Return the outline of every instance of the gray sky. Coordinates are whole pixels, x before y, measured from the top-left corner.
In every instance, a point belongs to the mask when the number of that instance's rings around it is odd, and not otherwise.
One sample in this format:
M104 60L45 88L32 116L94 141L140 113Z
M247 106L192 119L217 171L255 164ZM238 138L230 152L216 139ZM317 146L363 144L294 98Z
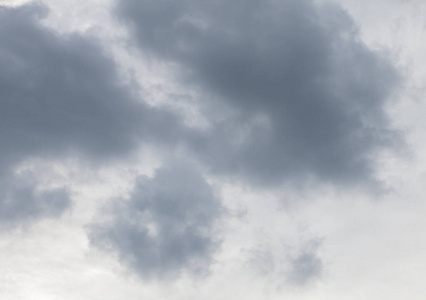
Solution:
M423 279L426 271L424 225L426 207L422 182L426 174L424 105L426 5L420 1L290 0L197 1L193 0L90 0L77 4L72 0L0 1L0 136L2 143L0 161L0 297L7 299L228 299L241 296L247 299L402 299L424 299Z

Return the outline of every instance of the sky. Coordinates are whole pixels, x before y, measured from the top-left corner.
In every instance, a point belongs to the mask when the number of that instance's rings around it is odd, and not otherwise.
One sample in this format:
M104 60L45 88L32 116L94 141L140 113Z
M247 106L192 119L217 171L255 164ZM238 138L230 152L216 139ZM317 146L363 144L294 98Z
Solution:
M249 300L425 299L426 251L426 187L426 122L424 118L426 85L426 2L419 0L201 0L89 0L79 3L69 0L2 0L0 10L0 298L13 300L130 299L210 300L242 298Z

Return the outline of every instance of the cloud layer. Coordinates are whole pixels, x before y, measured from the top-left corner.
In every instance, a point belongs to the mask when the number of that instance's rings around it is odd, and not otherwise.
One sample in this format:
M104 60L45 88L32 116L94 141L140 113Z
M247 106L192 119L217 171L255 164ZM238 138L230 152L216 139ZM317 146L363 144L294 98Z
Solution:
M266 1L178 1L138 1L118 0L117 13L120 19L128 25L142 52L159 61L178 65L176 76L180 84L199 91L200 106L219 109L218 102L228 108L221 111L224 115L217 119L217 114L206 113L212 125L209 129L189 138L189 150L216 172L234 175L254 183L268 186L287 181L311 178L343 185L369 184L374 181L374 163L371 158L375 151L381 147L390 145L395 137L384 110L388 100L400 80L398 73L387 60L366 47L360 40L355 26L343 10L331 5L318 5L308 0Z
M35 4L0 9L0 139L2 143L0 162L0 228L46 217L60 216L72 203L68 187L43 190L35 176L24 178L17 171L21 165L34 158L51 161L73 158L93 168L124 161L144 146L153 148L163 162L152 177L139 176L129 197L113 199L105 219L97 219L88 227L91 245L113 252L124 265L144 279L175 279L183 274L198 275L207 274L221 246L216 230L225 214L218 190L206 180L209 176L221 184L238 182L243 187L277 188L283 184L302 186L313 181L318 184L331 184L338 188L357 187L377 188L375 156L380 149L395 147L400 138L389 122L386 107L402 80L398 70L380 53L372 51L360 39L356 26L344 11L333 5L322 5L310 0L202 0L116 0L112 15L129 29L129 38L143 55L126 54L148 65L148 59L170 68L172 83L196 98L197 107L192 107L208 123L204 128L186 124L174 106L151 106L138 94L137 78L130 84L119 77L119 65L94 34L61 34L42 24L49 11L42 5ZM287 259L288 273L279 276L288 284L302 287L322 277L324 265L314 242ZM267 274L281 261L266 249L256 257L261 271Z

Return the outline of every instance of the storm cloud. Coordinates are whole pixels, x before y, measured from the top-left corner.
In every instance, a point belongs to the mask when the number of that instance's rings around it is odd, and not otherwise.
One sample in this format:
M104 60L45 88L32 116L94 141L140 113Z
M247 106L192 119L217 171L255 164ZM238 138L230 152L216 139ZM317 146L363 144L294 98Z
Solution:
M215 173L231 175L255 184L269 186L288 181L304 181L308 178L345 186L374 185L374 156L380 148L393 146L399 135L392 129L385 111L388 101L401 81L401 76L384 56L371 50L361 42L355 25L344 11L333 5L320 5L308 0L264 1L253 0L241 1L145 0L141 1L120 0L116 7L117 17L128 26L141 51L154 60L171 63L178 66L175 75L179 84L198 91L200 107L212 126L186 138L188 151L197 157Z

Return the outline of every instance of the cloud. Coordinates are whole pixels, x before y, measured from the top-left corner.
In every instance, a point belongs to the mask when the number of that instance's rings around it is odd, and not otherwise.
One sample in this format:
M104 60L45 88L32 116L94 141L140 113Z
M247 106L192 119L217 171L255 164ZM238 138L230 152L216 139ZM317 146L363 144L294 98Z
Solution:
M44 191L37 190L35 186L26 184L17 186L8 186L3 189L0 195L1 197L0 223L3 228L9 228L19 222L30 221L42 217L58 217L70 204L70 198L68 190L64 188L60 188Z
M296 288L304 288L316 283L318 280L322 279L325 272L325 266L322 258L319 254L320 247L322 246L322 240L317 238L311 238L302 242L299 246L287 245L283 248L274 249L274 246L268 243L264 243L247 251L248 257L246 265L251 268L258 277L266 280L267 283L277 287Z
M369 186L377 184L374 175L374 156L378 150L396 144L399 136L389 123L385 109L392 94L402 81L399 73L384 56L371 50L361 42L355 25L344 11L333 5L319 5L307 0L266 1L254 0L243 1L147 0L140 1L122 0L117 2L116 14L127 25L142 52L159 61L172 63L177 66L176 78L180 84L198 92L200 105L211 124L210 128L186 136L189 152L202 161L214 172L233 176L261 186L270 186L293 180L304 182L308 178L345 186Z
M152 178L142 177L138 178L130 198L113 206L112 215L112 221L92 225L90 229L90 235L92 243L101 248L108 248L116 252L122 262L142 277L146 279L155 279L173 278L185 272L198 275L206 273L212 260L212 256L219 244L213 233L214 227L222 212L220 201L216 197L211 186L207 183L193 166L173 163L157 170Z
M375 183L372 156L378 148L391 145L396 135L389 124L385 110L389 98L400 80L397 70L385 59L360 42L355 26L343 11L334 6L319 6L310 1L215 1L123 0L117 2L116 14L129 26L141 50L156 60L176 64L175 78L181 87L196 90L201 111L209 122L207 128L185 127L173 108L148 106L136 93L136 88L120 79L113 59L94 36L81 34L61 34L43 25L42 20L48 13L47 7L36 4L2 9L0 21L0 105L0 137L3 143L0 161L0 222L7 225L59 215L72 204L66 187L42 191L35 180L29 182L14 172L20 164L33 157L50 160L72 157L83 160L94 167L128 157L144 143L171 152L182 150L213 173L238 178L248 183L267 187L290 181L303 181L311 177L319 181L352 186ZM126 265L144 278L173 278L183 273L198 274L207 272L219 245L213 230L222 213L219 199L198 169L183 162L174 161L158 170L152 178L139 177L131 197L114 205L110 222L98 222L91 226L90 236L93 244L101 248L108 245ZM315 251L308 250L293 258L288 280L302 285L322 272L322 264Z
M268 249L264 249L255 248L248 251L249 257L248 262L248 266L252 268L259 276L265 277L273 273L276 268L276 262L273 253Z
M138 99L129 87L122 82L117 73L117 68L112 59L100 46L96 38L88 35L74 34L60 34L42 25L42 20L48 13L47 7L35 3L14 8L1 8L0 13L0 106L0 138L2 142L0 165L0 185L2 189L0 196L0 214L19 222L32 216L40 215L40 210L60 212L67 207L66 193L35 194L36 184L31 188L13 173L18 165L27 159L36 157L48 160L66 157L81 158L94 165L106 163L111 160L123 158L137 148L141 142L172 142L174 134L179 127L177 119L170 113L149 107ZM61 195L66 198L58 200Z
M318 252L320 244L320 242L316 240L312 240L306 244L302 250L295 256L290 259L290 264L289 269L286 275L287 282L295 286L304 286L313 282L321 277L323 272L324 267L322 259L318 256Z

